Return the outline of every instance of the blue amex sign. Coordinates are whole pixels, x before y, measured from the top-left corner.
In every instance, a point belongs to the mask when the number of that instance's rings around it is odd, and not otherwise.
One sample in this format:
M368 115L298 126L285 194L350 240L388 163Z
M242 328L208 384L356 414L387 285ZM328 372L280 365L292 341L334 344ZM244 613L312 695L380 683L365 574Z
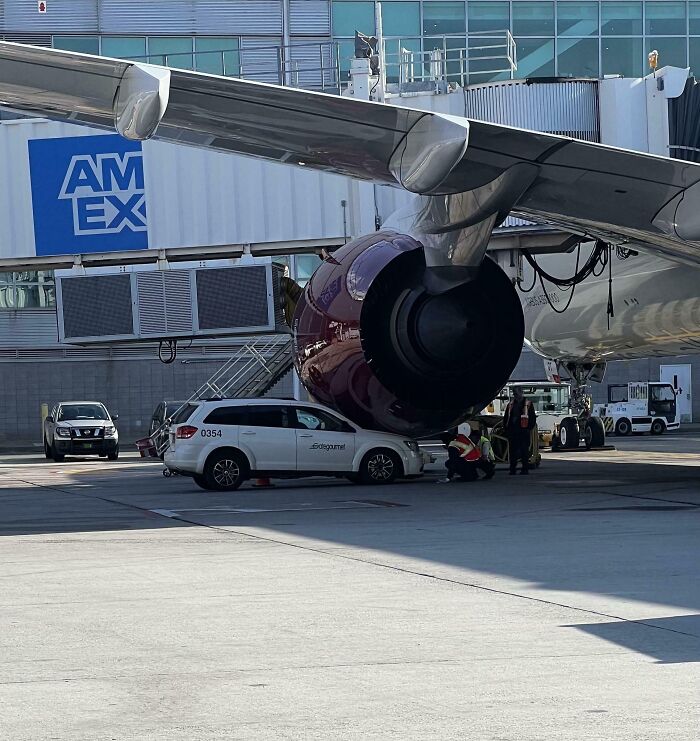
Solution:
M36 255L74 254L148 249L148 242L142 146L140 142L130 142L117 135L29 140L29 151Z

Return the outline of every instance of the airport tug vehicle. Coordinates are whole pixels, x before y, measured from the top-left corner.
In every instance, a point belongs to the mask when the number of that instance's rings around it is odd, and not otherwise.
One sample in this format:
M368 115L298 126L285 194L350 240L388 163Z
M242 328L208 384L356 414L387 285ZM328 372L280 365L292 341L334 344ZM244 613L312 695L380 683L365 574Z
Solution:
M658 382L635 382L624 384L608 384L608 403L593 406L593 414L602 420L605 430L623 436L633 433L650 433L654 435L661 435L667 430L677 430L680 426L680 411L677 402L677 392L670 383Z

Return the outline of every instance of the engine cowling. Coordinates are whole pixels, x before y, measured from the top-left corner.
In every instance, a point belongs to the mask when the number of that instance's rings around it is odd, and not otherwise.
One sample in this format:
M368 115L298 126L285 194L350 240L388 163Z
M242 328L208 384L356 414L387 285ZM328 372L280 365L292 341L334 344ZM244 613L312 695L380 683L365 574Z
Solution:
M429 293L424 284L426 267L422 245L412 237L391 232L378 232L346 244L323 263L313 275L297 305L293 323L295 364L302 382L314 399L334 408L364 427L383 430L419 438L450 428L491 401L507 381L520 356L524 333L522 310L518 296L509 279L497 265L487 258L469 281L437 294Z

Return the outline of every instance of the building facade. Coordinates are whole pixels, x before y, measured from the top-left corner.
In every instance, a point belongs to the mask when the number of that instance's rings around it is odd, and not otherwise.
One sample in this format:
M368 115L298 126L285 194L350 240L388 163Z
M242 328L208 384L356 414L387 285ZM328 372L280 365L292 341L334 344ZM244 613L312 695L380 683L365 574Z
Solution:
M376 33L374 0L154 0L147 2L128 0L48 0L46 13L39 13L35 0L6 0L0 7L0 33L8 40L126 58L138 58L188 69L282 81L285 70L326 68L327 75L320 78L331 88L335 83L331 71L336 59L346 72L353 52L352 38L356 29L368 34ZM457 60L456 50L499 45L500 32L509 31L517 44L517 78L558 76L599 77L610 74L641 77L647 69L647 54L656 48L663 64L696 69L700 63L700 1L688 0L382 0L383 31L389 54L402 49L418 53L446 47ZM478 59L483 52L474 54L469 82L482 82L508 74L504 72L480 73Z

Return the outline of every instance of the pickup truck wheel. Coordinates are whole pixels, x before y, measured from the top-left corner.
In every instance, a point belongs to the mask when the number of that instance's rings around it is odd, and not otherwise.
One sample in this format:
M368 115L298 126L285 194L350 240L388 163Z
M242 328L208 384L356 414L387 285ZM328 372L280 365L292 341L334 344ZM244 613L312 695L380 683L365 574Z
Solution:
M119 448L117 445L117 448L112 452L107 454L107 457L109 461L115 461L118 459L119 455Z
M48 460L52 459L52 452L50 447L45 437L44 440L44 450L45 458Z
M204 477L209 488L215 491L232 491L238 489L243 482L248 476L248 463L240 452L230 449L221 449L213 452L208 458L204 468Z
M56 451L55 446L51 445L51 459L52 457L55 462L63 462L65 458L65 454L61 454Z
M364 484L388 484L393 482L402 473L401 468L401 463L397 455L393 451L381 448L373 450L366 454L361 463L359 473L360 481Z

